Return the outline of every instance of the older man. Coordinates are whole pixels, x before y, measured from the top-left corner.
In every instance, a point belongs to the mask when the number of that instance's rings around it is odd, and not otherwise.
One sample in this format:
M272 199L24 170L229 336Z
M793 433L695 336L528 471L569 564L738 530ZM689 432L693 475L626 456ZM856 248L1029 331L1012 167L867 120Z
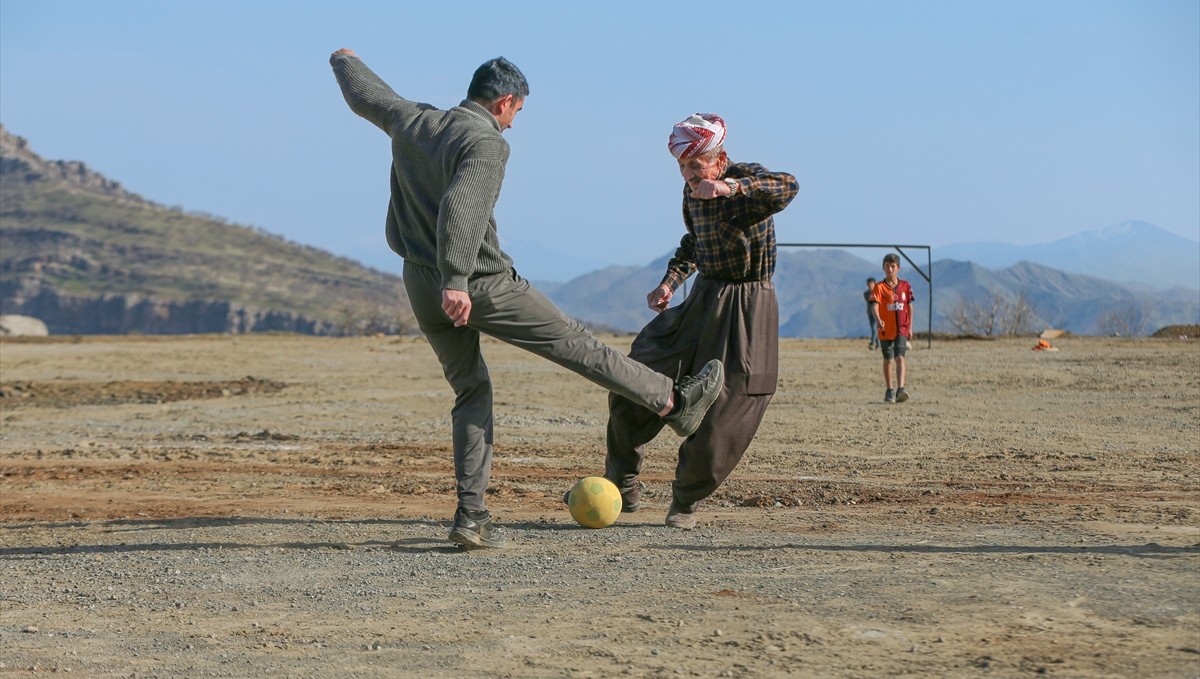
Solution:
M500 249L494 213L510 149L500 134L511 127L528 94L528 83L518 67L499 57L484 63L474 73L464 101L447 111L400 97L350 50L344 48L331 54L330 63L349 108L389 135L393 158L390 175L391 196L386 223L387 243L404 259L403 280L418 323L438 359L456 398L451 412L458 505L448 539L463 546L496 547L506 542L484 504L493 458L493 407L491 378L480 350L481 333L538 354L617 394L684 437L692 434L722 387L722 364L712 360L693 375L676 381L633 361L596 340L580 323L566 316L513 270L511 258Z
M650 308L661 314L645 326L633 343L630 357L669 376L685 375L711 360L722 360L726 373L725 387L695 433L681 443L666 526L682 529L694 528L696 503L710 495L730 474L750 444L776 388L778 368L778 309L772 278L777 260L773 215L786 208L799 189L794 176L770 171L758 164L731 162L725 150L726 124L716 114L695 114L674 126L668 144L684 180L682 202L685 233L659 285L646 296ZM644 446L661 431L662 423L624 396L611 394L605 475L621 489L624 511L636 511L640 505L638 478L644 459ZM700 272L692 290L681 306L669 307L677 287L696 271Z

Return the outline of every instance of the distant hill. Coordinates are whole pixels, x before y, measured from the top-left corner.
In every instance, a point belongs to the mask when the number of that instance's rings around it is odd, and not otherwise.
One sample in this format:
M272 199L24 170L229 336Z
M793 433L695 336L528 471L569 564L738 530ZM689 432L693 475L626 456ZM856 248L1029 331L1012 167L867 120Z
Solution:
M1148 291L1088 276L1067 273L1045 266L1025 262L997 271L969 262L941 259L932 263L934 287L932 331L956 333L948 317L965 304L1024 297L1034 313L1029 322L1036 329L1052 327L1080 334L1105 334L1104 315L1115 310L1134 312L1145 333L1170 325L1186 325L1200 323L1200 301L1195 293L1180 289L1163 292ZM841 250L781 250L774 280L780 304L781 335L791 337L832 338L865 336L867 331L866 308L862 295L866 276L880 276L879 266ZM645 294L660 281L669 257L665 256L645 267L610 267L578 278L557 288L550 296L568 313L589 322L631 332L636 331L654 315L645 306ZM917 296L916 329L924 332L929 326L929 286L919 273L906 264L901 275L912 283Z
M1200 242L1181 237L1152 224L1140 221L1127 221L1102 229L1081 233L1046 244L1019 246L1000 243L982 242L955 244L936 249L935 253L940 257L973 262L989 268L1005 268L1026 260L1071 273L1085 274L1130 285L1162 289L1178 287L1200 292Z
M500 239L501 248L514 259L516 272L532 281L544 280L561 282L577 277L582 273L600 269L606 265L603 261L575 252L561 252L553 250L534 240L505 237L501 232Z
M1023 294L1036 312L1035 322L1038 326L1059 328L1079 334L1104 334L1103 321L1107 314L1135 311L1143 331L1149 333L1169 325L1191 325L1200 321L1200 298L1196 293L1179 288L1161 292L1155 292L1090 276L1067 273L1044 265L1022 262L1001 270L992 270L970 262L941 260L934 263L935 298L935 327L945 327L946 313L965 300L985 299L997 293L1011 299Z
M0 312L41 318L54 334L186 333L280 331L333 335L400 331L411 327L411 311L399 278L321 250L209 216L187 213L150 202L77 162L46 161L33 152L24 139L11 135L0 125Z
M646 294L660 282L668 257L664 257L644 267L622 266L612 266L585 274L549 290L542 288L563 311L590 324L626 331L639 329L655 315L645 304Z

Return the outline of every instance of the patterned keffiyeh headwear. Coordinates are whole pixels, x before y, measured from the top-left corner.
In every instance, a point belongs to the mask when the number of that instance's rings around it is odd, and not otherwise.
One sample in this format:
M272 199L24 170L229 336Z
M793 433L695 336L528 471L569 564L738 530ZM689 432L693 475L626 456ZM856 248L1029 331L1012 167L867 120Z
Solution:
M726 124L720 116L710 113L698 113L675 125L669 139L669 151L678 159L688 159L710 151L722 145L726 135Z

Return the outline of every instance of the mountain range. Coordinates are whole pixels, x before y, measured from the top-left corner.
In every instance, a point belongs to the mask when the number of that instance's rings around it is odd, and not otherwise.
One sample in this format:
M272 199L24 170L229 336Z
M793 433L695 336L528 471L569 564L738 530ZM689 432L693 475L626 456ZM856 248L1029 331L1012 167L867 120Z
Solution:
M1004 268L1023 261L1034 262L1066 272L1084 274L1123 283L1133 287L1167 289L1178 287L1200 291L1200 243L1172 233L1152 224L1140 221L1126 221L1109 227L1078 234L1045 244L1022 246L991 242L960 243L937 248L938 257L973 262L991 268Z
M0 124L0 313L33 316L44 321L52 334L175 333L283 331L330 335L416 331L400 278L346 258L208 215L167 208L134 194L76 161L48 161L35 154L24 139L10 134ZM1109 333L1106 316L1118 312L1146 333L1162 326L1200 324L1200 245L1141 222L1131 222L1029 249L985 242L940 248L928 272L920 256L902 272L917 292L917 331L954 332L951 320L965 305L1019 299L1028 306L1027 326L1055 327L1079 334ZM880 275L880 266L841 249L781 249L775 281L780 303L782 335L794 337L859 337L868 332L862 293L866 277ZM663 275L669 253L647 265L603 267L564 283L537 284L567 313L603 330L635 331L652 317L643 300ZM1141 260L1160 276L1119 284L1112 276L1133 275L1122 263ZM933 279L933 298L925 275Z
M931 271L925 271L925 263L914 256L921 272L906 263L900 275L911 283L916 295L915 330L957 334L950 317L968 305L1023 299L1030 312L1025 324L1028 331L1055 328L1079 334L1110 334L1106 322L1112 313L1122 314L1145 334L1167 325L1200 324L1200 292L1179 287L1166 291L1149 291L1090 276L1066 273L1040 264L1023 261L998 271L975 263L946 259L932 261ZM865 336L868 331L863 293L867 276L880 277L880 265L837 249L780 250L774 281L780 306L780 332L782 336L824 338ZM551 289L550 296L566 313L602 326L623 331L636 331L654 315L644 305L645 294L660 282L669 256L665 256L643 267L607 267ZM932 299L926 273L934 282Z

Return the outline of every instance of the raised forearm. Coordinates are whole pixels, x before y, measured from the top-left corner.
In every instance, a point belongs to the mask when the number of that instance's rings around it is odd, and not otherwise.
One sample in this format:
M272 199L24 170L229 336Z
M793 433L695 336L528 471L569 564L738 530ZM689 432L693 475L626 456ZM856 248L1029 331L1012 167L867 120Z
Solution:
M352 50L342 49L333 53L330 58L330 63L344 98L352 111L387 132L390 112L400 103L406 101L398 95L380 78L359 59Z
M761 204L763 208L773 214L783 210L792 200L797 195L799 187L796 179L793 175L781 172L772 172L760 165L751 163L746 165L750 172L750 176L732 178L739 184L739 192L757 203Z

